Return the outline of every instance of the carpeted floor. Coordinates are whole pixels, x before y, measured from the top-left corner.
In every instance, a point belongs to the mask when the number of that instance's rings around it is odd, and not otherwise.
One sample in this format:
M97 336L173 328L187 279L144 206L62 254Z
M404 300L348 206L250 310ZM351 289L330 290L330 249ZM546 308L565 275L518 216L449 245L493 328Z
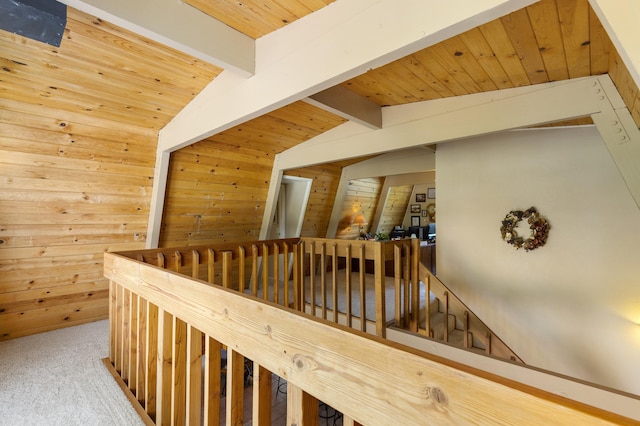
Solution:
M91 323L21 338L0 342L0 426L36 425L40 426L59 425L110 425L144 425L104 365L102 359L108 356L108 320Z

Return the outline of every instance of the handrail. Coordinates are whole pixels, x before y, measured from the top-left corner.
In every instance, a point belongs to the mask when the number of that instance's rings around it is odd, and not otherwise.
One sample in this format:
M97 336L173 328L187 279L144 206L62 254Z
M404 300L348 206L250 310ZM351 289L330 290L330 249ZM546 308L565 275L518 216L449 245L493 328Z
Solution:
M288 380L287 424L317 424L317 399L344 413L345 424L456 424L485 423L535 425L546 423L561 424L617 424L629 422L627 418L505 381L499 378L351 329L199 280L113 253L106 253L104 267L111 284L111 360L141 409L157 424L218 424L220 379L219 350L222 344L228 348L226 424L242 424L242 366L245 356L254 362L253 417L255 424L268 424L271 386L262 386L261 381L269 381L272 372ZM202 335L205 349L202 355ZM204 399L199 390L204 389Z

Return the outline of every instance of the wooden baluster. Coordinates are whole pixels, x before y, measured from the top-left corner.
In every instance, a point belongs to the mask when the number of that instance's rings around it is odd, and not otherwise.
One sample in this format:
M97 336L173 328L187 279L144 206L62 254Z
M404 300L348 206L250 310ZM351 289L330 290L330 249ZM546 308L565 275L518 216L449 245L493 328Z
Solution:
M345 309L347 326L352 328L352 282L351 278L352 270L352 261L351 246L350 244L346 246L345 260L346 264L345 273L345 291L346 305Z
M447 291L445 291L444 294L444 301L443 299L444 307L444 311L443 315L444 319L443 321L444 329L444 341L447 342L449 341L449 295Z
M156 424L163 425L170 425L172 417L171 405L173 389L172 380L173 333L173 316L163 309L160 309L159 316L159 331L158 340L160 366L158 366L157 387Z
M361 331L366 331L366 295L365 280L366 276L365 251L365 247L363 243L359 247L359 262L360 268L359 274L360 308L360 327Z
M245 271L246 259L246 249L242 245L238 248L239 282L239 293L245 293L246 283L245 281L246 277Z
M124 382L128 384L129 378L129 361L130 339L130 335L131 331L130 326L130 314L131 292L130 290L123 288L122 317L122 332L121 339L122 339L120 360L121 358L121 367L120 374Z
M173 420L173 424L185 424L186 416L186 410L187 368L187 323L180 319L174 316L173 325L173 337L171 368L171 381L173 388L173 392L171 400L171 417Z
M403 243L402 248L403 256L402 254L403 274L403 294L404 314L405 316L404 321L404 325L406 328L410 328L411 315L410 306L411 283L410 280L410 267L409 244Z
M222 254L222 286L225 288L230 288L232 283L232 261L233 253L230 251L223 251Z
M203 333L199 330L189 325L187 332L187 362L186 366L187 388L186 402L188 425L200 425L202 417L202 384L203 364L202 360L203 348Z
M252 295L257 297L258 291L258 267L259 253L259 249L257 245L253 244L252 247Z
M424 279L426 284L425 292L426 296L425 317L425 328L427 335L430 335L431 325L431 312L430 306L431 308L430 298L431 290L430 292L431 286L431 274L428 272Z
M130 295L129 320L129 334L128 339L129 343L128 356L128 387L135 396L137 392L137 377L138 357L137 359L138 351L138 337L139 333L138 316L139 315L138 310L139 298L137 294L131 292Z
M386 338L386 310L385 277L385 268L384 243L378 243L374 245L375 250L374 255L374 274L375 310L375 319L376 335L382 338Z
M338 251L337 244L333 242L332 249L332 296L333 318L334 323L338 323L338 279L337 275L338 263ZM350 297L347 294L346 297Z
M199 279L199 273L200 255L198 251L196 250L192 250L192 278Z
M309 292L311 311L311 315L316 315L315 308L316 304L315 285L315 265L316 261L315 256L315 243L312 241L309 248L310 252L309 264L310 266L310 274L309 278L310 278Z
M139 253L136 257L138 261L145 263L143 262L145 262L143 254Z
M262 282L263 296L263 300L268 301L269 289L269 250L267 245L263 243L262 262Z
M204 377L205 378L204 395L203 420L203 425L219 425L221 409L221 390L222 382L221 378L223 373L226 378L226 370L221 373L221 356L222 344L210 337L205 337L205 359L206 357Z
M146 390L145 390L147 370L147 360L146 356L147 352L147 331L148 327L147 323L148 319L148 302L141 297L138 297L138 320L137 343L137 360L136 375L137 379L136 390L137 388L136 396L142 407L145 406L145 400Z
M119 325L117 321L117 313L120 309L117 303L117 293L119 286L115 282L110 280L109 283L109 319L111 324L109 334L110 342L109 357L111 364L115 366L115 362L117 347L117 330L119 329Z
M182 262L182 254L178 251L177 250L174 254L174 268L175 272L179 273L181 272Z
M253 369L253 387L252 410L252 424L258 426L267 425L271 425L272 391L272 373L262 366L254 362Z
M294 254L294 309L304 312L304 293L305 295L304 261L305 245L303 241L300 241L296 247Z
M227 374L226 397L226 425L240 425L244 424L243 420L244 398L244 356L228 347L227 350Z
M488 355L491 355L492 353L492 333L488 331L486 334L486 339L485 350ZM513 356L511 360L515 360Z
M319 418L319 404L317 399L303 391L302 389L288 382L287 387L287 425L304 425L317 426Z
M320 265L321 271L320 278L321 300L321 317L326 320L327 316L327 304L326 281L326 245L323 241L320 246Z
M402 316L402 288L401 271L402 273L401 264L401 246L396 244L394 247L394 278L395 298L394 302L395 312L395 324L401 328L405 328L405 318L407 314L406 312Z
M283 306L290 307L290 303L289 298L290 297L289 286L290 279L291 279L289 271L289 245L285 242L283 242L283 293L284 291L283 298Z
M212 248L208 248L207 253L207 281L212 284L215 284L215 252Z
M164 269L165 267L166 269L166 264L164 255L162 253L158 253L157 256L157 266L158 266Z
M463 316L463 330L464 334L463 339L463 344L464 348L470 348L469 329L469 312L465 310Z
M148 302L147 305L147 321L146 346L147 350L146 355L146 365L145 390L145 410L154 421L156 420L156 414L157 410L156 406L157 402L156 398L158 381L158 349L159 327L159 310L157 306Z
M411 239L411 257L411 274L410 278L412 293L412 303L411 326L411 331L418 333L418 323L420 314L419 307L420 296L419 293L419 277L420 253L420 241L416 239Z
M273 294L274 294L273 298L273 302L279 304L279 247L277 243L273 243L273 247Z

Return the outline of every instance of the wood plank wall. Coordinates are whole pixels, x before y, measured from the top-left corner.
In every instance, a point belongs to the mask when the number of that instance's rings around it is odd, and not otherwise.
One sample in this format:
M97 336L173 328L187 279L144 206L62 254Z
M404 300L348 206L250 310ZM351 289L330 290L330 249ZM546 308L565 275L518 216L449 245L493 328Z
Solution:
M385 205L380 217L378 226L379 232L384 233L388 235L396 225L402 225L404 216L413 190L413 185L402 185L398 186L389 187L389 191Z
M373 233L376 231L371 229L373 218L384 182L384 177L369 178L357 179L349 181L347 187L340 218L335 238L340 239L358 239L360 231L359 226L352 226L353 221L358 214L363 214L367 222L363 227L363 233Z
M144 248L153 173L154 157L147 154L155 151L156 136L147 129L101 119L89 119L85 116L19 102L7 102L0 115L0 216L0 340L7 339L105 318L108 312L108 282L102 275L103 252Z
M297 102L178 151L172 154L160 239L160 246L198 245L216 242L234 242L258 239L275 155L344 122L343 119L304 102ZM314 180L302 234L311 237L324 236L342 167L342 163L311 167L288 173L293 176L309 177Z
M158 130L163 126L216 75L219 70L68 7L67 25L60 48L0 31L0 238L0 340L8 339L106 318L108 313L108 282L103 276L103 252L145 248L145 244Z

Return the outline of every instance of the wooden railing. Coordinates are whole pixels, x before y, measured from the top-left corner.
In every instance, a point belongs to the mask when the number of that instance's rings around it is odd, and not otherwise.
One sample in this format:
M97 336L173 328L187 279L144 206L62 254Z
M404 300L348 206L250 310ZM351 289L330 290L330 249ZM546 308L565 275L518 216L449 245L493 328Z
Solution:
M517 424L521 425L558 424L622 424L631 420L613 413L513 383L427 354L266 301L144 262L148 254L156 259L166 256L161 250L131 257L111 253L105 254L105 275L110 281L111 346L109 363L135 406L149 424L219 424L221 411L225 411L224 424L244 423L244 366L247 359L253 363L252 407L250 411L254 425L270 425L272 395L270 383L274 374L287 380L287 424L314 425L318 423L318 400L341 411L346 425L427 424ZM223 384L220 355L223 347L227 351L225 407L221 407L221 388ZM187 256L175 255L175 269L182 269ZM200 270L201 262L193 252L192 271ZM222 276L234 276L229 269Z

